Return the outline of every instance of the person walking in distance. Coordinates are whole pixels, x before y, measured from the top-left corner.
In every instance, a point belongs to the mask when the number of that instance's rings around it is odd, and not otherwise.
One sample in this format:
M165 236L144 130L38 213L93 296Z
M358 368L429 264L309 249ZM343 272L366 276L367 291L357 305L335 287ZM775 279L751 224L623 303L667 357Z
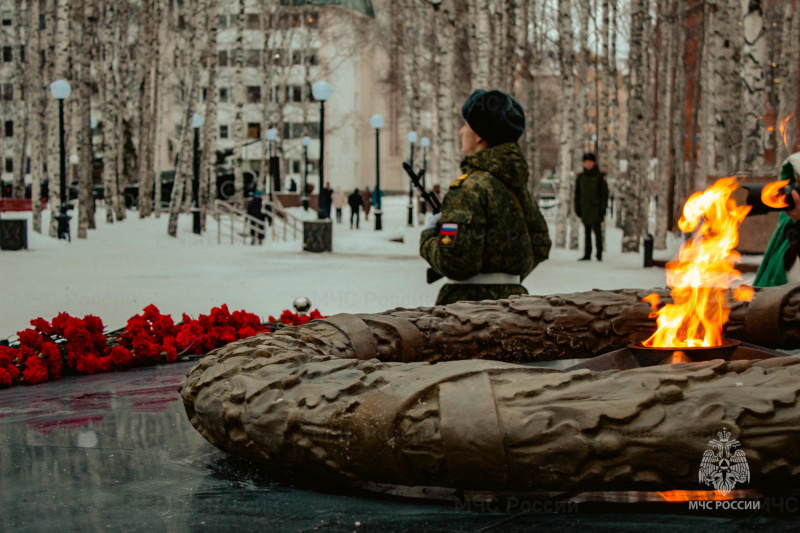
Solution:
M332 203L334 208L336 212L336 222L341 224L342 220L342 210L346 203L347 199L345 194L338 185L332 195Z
M574 207L576 215L582 220L585 232L585 238L584 255L578 261L587 261L591 259L592 249L592 232L595 236L596 250L596 257L598 261L602 261L603 246L602 223L605 217L608 202L609 190L605 175L601 173L596 163L596 157L594 153L585 153L582 158L584 170L577 176L574 200Z
M351 208L350 227L352 230L353 226L353 220L355 216L355 228L359 230L359 225L360 211L363 206L363 199L360 191L356 188L352 194L348 198L348 202Z

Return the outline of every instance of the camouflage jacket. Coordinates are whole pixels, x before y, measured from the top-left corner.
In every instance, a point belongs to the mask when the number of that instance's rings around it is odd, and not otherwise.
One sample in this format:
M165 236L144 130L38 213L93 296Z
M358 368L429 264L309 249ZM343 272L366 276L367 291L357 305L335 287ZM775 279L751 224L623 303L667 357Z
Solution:
M517 143L507 143L483 150L464 159L460 167L465 175L453 182L443 200L441 221L437 228L424 230L421 235L420 254L438 272L451 279L463 280L480 273L507 273L525 278L539 263L547 259L551 245L547 225L538 207L532 199L526 187L529 175L528 167Z

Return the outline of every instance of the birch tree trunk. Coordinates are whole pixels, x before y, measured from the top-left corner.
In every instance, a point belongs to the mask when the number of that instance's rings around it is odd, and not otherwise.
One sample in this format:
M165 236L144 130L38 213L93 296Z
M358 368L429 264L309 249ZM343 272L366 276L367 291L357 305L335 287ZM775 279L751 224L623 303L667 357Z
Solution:
M199 47L199 29L200 12L204 10L204 2L200 1L190 6L190 20L186 30L190 35L186 55L190 67L190 71L181 131L181 141L177 161L174 185L172 190L169 210L168 233L172 238L177 236L179 215L183 206L186 187L192 176L193 138L197 133L191 126L192 120L196 111L199 91L200 66Z
M28 136L28 120L29 114L27 101L34 96L30 93L24 97L26 70L22 67L21 52L24 36L29 39L29 31L27 23L27 14L23 18L22 8L23 4L22 0L15 0L14 4L12 28L13 48L13 63L14 75L12 79L14 106L15 112L14 116L15 134L14 151L12 159L13 163L12 198L21 199L25 197L25 173L26 151ZM31 47L27 45L26 49L30 53ZM31 9L28 4L26 11Z
M73 17L72 42L76 80L74 93L77 100L76 135L77 139L76 150L79 164L78 207L78 238L83 239L87 238L89 222L89 213L93 199L91 135L91 127L90 120L91 76L89 56L91 49L93 26L86 14L86 5L84 0L73 0Z
M61 201L60 192L60 140L58 102L51 98L48 116L49 127L48 152L48 167L51 214L49 233L51 237L57 237L58 222L54 215L59 214ZM53 75L50 79L68 79L70 41L69 36L69 0L55 0L54 11L55 17L48 17L54 22L54 29L51 33L52 39L52 59L47 60L53 64L52 71ZM65 129L67 121L65 116Z
M234 197L235 205L238 209L242 209L244 205L243 147L245 136L244 111L245 95L243 81L243 35L245 20L245 0L238 0L238 12L236 30L236 38L234 48L234 88L233 86L235 111L234 136L234 181L235 193Z
M716 123L715 115L716 101L716 87L718 79L715 73L715 61L718 52L716 46L714 35L717 23L716 4L703 7L705 13L704 38L704 55L698 57L699 72L703 72L700 82L700 133L697 171L690 185L690 191L700 190L706 182L708 176L714 172L715 166Z
M50 221L48 229L48 235L53 238L57 237L57 221L55 217L59 212L59 205L58 134L58 104L49 92L49 83L45 80L54 80L56 75L55 65L56 31L58 0L45 0L46 8L44 22L45 28L43 49L45 49L44 75L42 79L46 105L44 126L46 131L40 153L46 156L45 164L46 172L45 178L48 184L48 199L50 211Z
M526 85L527 91L526 97L527 121L527 126L525 131L527 160L531 171L531 175L528 182L528 190L537 203L540 196L540 187L542 172L541 152L538 136L541 122L540 83L539 75L541 58L539 38L541 34L538 30L535 0L524 0L522 5L523 13L523 28L532 28L532 38L529 39L527 30L522 32L525 44L523 48Z
M620 174L619 155L620 117L619 108L619 91L617 63L617 53L618 11L617 0L611 0L611 33L605 37L609 39L610 50L607 58L609 67L608 68L606 88L606 100L609 106L608 117L609 126L607 148L607 171L617 178ZM618 191L610 191L617 197L617 220L621 220L621 205L624 201L621 194L614 194Z
M440 179L444 188L451 178L457 177L458 169L454 148L456 112L453 99L453 59L452 50L455 28L454 12L451 0L442 0L438 6L434 5L436 26L439 30L434 33L436 55L434 57L438 79L436 96L437 114L437 139L439 139L438 166Z
M717 8L715 12L714 35L711 48L715 51L710 60L714 70L715 80L713 92L714 112L714 151L716 155L714 170L721 176L730 176L736 171L741 150L743 110L740 108L742 99L741 79L739 75L741 64L739 59L742 48L742 38L738 23L742 20L739 12L740 0L717 0Z
M778 132L780 137L777 143L777 155L775 162L778 171L785 160L792 152L792 148L794 144L794 128L789 126L798 101L798 92L797 75L799 59L798 55L800 35L798 35L796 19L800 13L794 13L795 9L792 1L788 1L783 8L783 37L779 62L780 96L778 119L779 123ZM744 23L747 24L749 18L754 18L751 11L745 18ZM751 10L754 4L760 4L760 2L750 2ZM794 117L795 123L800 117Z
M216 149L218 134L218 84L217 80L218 64L218 34L219 12L219 0L209 0L209 5L206 24L208 39L206 50L206 62L208 74L208 82L206 108L203 130L203 164L200 182L200 201L202 231L205 231L206 217L209 209L213 211L216 194ZM268 108L268 88L266 94L262 86L262 105ZM264 52L265 57L269 55L266 48Z
M165 135L159 126L162 114L163 104L160 97L165 91L166 83L166 69L162 63L162 57L161 44L166 41L166 37L162 37L162 32L166 32L168 26L164 16L164 0L154 0L156 4L155 11L156 15L154 57L154 73L155 85L153 91L153 103L154 115L152 122L154 126L151 130L151 148L153 152L160 147ZM155 163L155 154L152 158L152 171L154 183L153 199L154 197L154 218L160 218L162 207L162 181L159 168Z
M744 116L742 149L740 157L740 171L751 171L764 165L764 148L766 144L766 131L764 117L766 113L766 84L765 80L766 42L764 36L764 22L760 0L741 0L744 14L742 22L744 39L741 68Z
M675 7L674 0L658 0L658 61L657 84L658 88L657 147L658 168L657 166L658 198L656 224L654 239L654 248L660 250L666 249L666 238L668 227L668 221L671 204L669 200L670 191L674 189L675 180L674 175L672 116L673 112L673 77L675 58L675 49L672 39L674 32L674 13Z
M707 15L707 11L705 0L702 0L700 6L701 12L699 34L699 39L697 51L697 59L695 67L695 77L693 91L693 100L691 108L692 112L692 119L690 133L688 170L684 190L687 197L693 193L695 186L695 178L697 171L697 162L698 158L697 149L697 138L699 129L700 113L700 100L701 92L704 87L704 80L707 76L704 73L705 58L704 53L706 37Z
M139 137L139 162L137 179L139 186L139 218L145 218L151 215L153 206L151 200L154 189L154 178L152 161L154 148L151 142L151 131L155 127L153 110L154 106L153 95L155 83L153 69L157 36L157 31L154 0L143 0L142 8L143 12L143 28L144 46L140 58L140 66L143 77L143 87L141 97L141 115Z
M129 122L129 103L130 99L129 80L130 72L129 63L128 34L130 19L130 5L128 0L116 0L118 4L118 17L116 37L119 43L115 45L115 63L112 70L114 78L116 113L116 125L114 129L114 141L117 147L115 194L114 204L115 216L118 221L126 219L126 206L124 198L124 190L130 179L125 162L127 141L126 126Z
M42 33L40 27L40 2L31 2L30 7L30 14L28 18L28 26L31 30L31 35L29 41L29 67L26 71L27 86L31 88L25 98L31 114L30 127L32 154L36 149L41 154L47 153L41 150L45 146L46 138L46 113L46 88L42 85L43 73L43 68L41 51L43 47ZM44 178L44 157L31 157L32 216L32 227L35 232L42 234L41 186Z
M473 76L473 89L483 88L487 88L489 84L489 71L491 60L491 51L492 45L489 18L490 20L489 3L487 0L474 0L475 11L473 15L475 27L474 57Z
M676 17L677 21L673 28L673 39L676 44L675 67L675 89L673 97L673 103L674 113L672 118L673 126L673 144L675 151L674 161L675 177L674 187L670 191L673 197L668 203L671 208L669 227L671 231L678 231L677 222L681 215L684 203L688 199L687 190L687 164L686 141L685 137L686 125L685 109L687 84L685 55L686 55L686 32L684 31L686 19L686 12L679 0L675 0Z
M632 252L639 253L641 232L646 231L645 207L647 198L643 191L647 168L647 151L650 129L646 116L644 86L645 68L642 37L646 18L646 0L632 0L630 5L631 13L630 44L630 62L627 147L628 171L626 179L623 183L624 203L622 253Z
M581 169L582 165L582 156L586 148L586 141L587 103L590 86L588 82L588 64L589 60L588 39L588 28L591 6L589 0L580 0L578 5L579 15L579 28L578 39L579 51L576 63L576 69L578 82L576 95L574 136L573 143L573 157L572 168ZM576 251L579 247L579 238L582 224L573 209L572 202L569 202L569 249ZM574 183L569 197L574 199Z
M566 239L568 218L571 211L572 155L573 144L572 140L575 126L574 105L574 96L575 86L573 70L575 65L571 16L571 9L570 0L558 0L558 39L561 96L561 108L559 160L559 178L557 216L554 245L558 248L564 248L566 244Z
M117 128L117 88L115 84L114 67L117 40L115 36L115 29L117 21L116 4L115 0L106 0L102 5L102 23L100 27L100 60L97 71L100 98L103 120L103 177L106 218L106 223L114 223L115 205L118 199L117 188L117 153L118 145L115 141L115 132Z
M613 169L608 166L608 159L605 153L609 122L609 103L607 97L603 97L598 90L597 98L598 100L598 113L599 117L597 131L597 164L608 173L613 173ZM601 5L601 25L600 34L602 38L602 51L599 60L602 70L602 76L599 71L595 73L601 80L603 91L607 95L609 91L608 84L610 83L609 74L609 33L610 29L609 24L609 0L602 0Z
M504 0L505 11L503 23L505 28L504 47L505 65L505 69L503 73L503 90L512 95L515 95L515 76L517 65L517 47L518 37L517 16L518 4L517 0Z

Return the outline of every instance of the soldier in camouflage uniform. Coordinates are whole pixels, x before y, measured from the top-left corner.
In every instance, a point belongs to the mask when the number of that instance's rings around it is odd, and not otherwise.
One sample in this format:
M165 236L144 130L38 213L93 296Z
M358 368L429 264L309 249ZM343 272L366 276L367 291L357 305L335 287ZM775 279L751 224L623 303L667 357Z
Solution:
M438 295L436 305L442 305L464 300L502 299L511 295L528 294L521 282L538 264L547 259L551 245L545 220L527 190L528 167L517 141L524 131L525 119L521 106L504 92L478 90L473 93L461 109L466 123L460 132L463 152L467 156L460 165L464 175L452 182L443 202L441 214L429 216L420 240L420 255L438 272L449 279Z

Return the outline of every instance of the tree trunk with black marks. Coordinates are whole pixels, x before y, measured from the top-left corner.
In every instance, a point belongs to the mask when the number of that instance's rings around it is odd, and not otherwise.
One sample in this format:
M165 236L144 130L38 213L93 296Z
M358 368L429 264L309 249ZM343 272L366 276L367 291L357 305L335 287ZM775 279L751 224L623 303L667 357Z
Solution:
M558 248L566 248L567 226L571 211L573 171L572 167L574 146L573 139L575 127L574 102L575 83L574 74L575 60L574 55L571 16L571 0L558 0L558 26L559 38L558 42L561 96L560 115L559 177L557 215L554 244Z

